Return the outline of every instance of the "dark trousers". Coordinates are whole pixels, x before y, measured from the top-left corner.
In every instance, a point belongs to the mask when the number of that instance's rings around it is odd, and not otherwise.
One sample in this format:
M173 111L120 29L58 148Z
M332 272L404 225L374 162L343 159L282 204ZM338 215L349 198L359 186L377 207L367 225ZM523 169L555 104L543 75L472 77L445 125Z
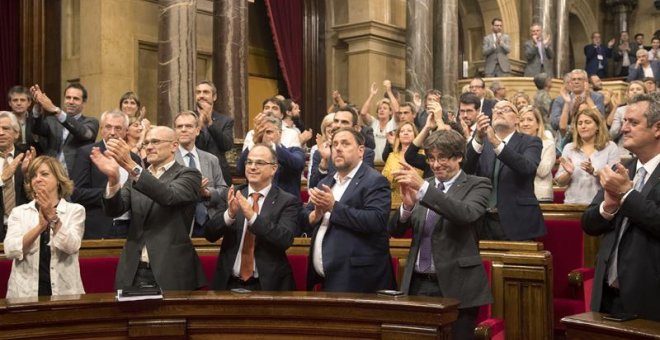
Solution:
M610 287L606 281L603 285L602 299L600 312L605 313L613 314L618 313L623 313L624 311L623 304L620 295L619 289Z
M487 212L485 215L482 228L478 232L478 236L479 240L496 240L500 241L509 240L505 234L501 225L499 215L497 212Z
M452 324L452 339L473 339L474 337L475 330L479 307L469 307L467 308L459 308L458 311L459 312L457 320ZM410 285L409 295L413 295L439 297L444 297L438 284L435 274L421 274L413 273Z
M253 291L260 291L261 287L259 279L253 277L245 281L237 277L231 276L228 283L227 288L229 290L237 288L241 288Z
M123 239L127 238L129 225L130 225L130 220L114 220L106 238L111 239Z
M149 264L145 262L140 262L137 270L136 275L132 284L133 287L140 287L151 286L158 287L155 277L151 268Z

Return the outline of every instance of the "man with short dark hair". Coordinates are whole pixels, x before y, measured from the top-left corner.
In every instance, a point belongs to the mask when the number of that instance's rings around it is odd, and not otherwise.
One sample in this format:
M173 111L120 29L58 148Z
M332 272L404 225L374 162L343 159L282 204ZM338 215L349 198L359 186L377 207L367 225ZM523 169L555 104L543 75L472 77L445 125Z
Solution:
M219 160L224 180L227 185L231 185L231 176L229 164L226 158L226 152L230 151L234 145L234 119L228 115L220 113L214 109L214 104L217 99L217 91L215 85L211 82L206 80L199 83L195 89L196 111L200 117L201 125L200 133L196 140L196 147L215 155Z
M485 98L486 93L485 82L482 78L476 77L471 80L469 85L469 89L471 93L475 94L480 100L480 104L477 108L481 112L482 112L489 117L492 115L492 109L497 101Z
M316 187L321 180L328 176L332 177L335 172L334 164L331 155L330 146L322 142L317 135L317 141L318 151L313 155L311 171L308 182L308 188ZM358 113L351 107L345 106L338 109L334 116L333 123L333 133L341 128L348 128L357 131L361 130L358 124ZM373 168L375 156L373 149L365 146L363 152L365 164ZM361 133L363 137L365 136Z
M19 124L19 136L16 142L16 146L19 151L25 151L34 146L38 153L41 151L41 147L38 143L38 137L32 133L32 120L28 119L30 106L32 105L32 98L29 89L22 86L19 85L11 87L7 94L8 103Z
M486 35L483 39L483 45L482 49L485 60L485 68L484 70L486 77L499 77L508 76L511 71L510 63L508 58L511 48L511 40L508 34L502 32L503 26L503 21L499 18L494 18L491 23L492 25L492 34Z
M61 162L69 174L74 166L78 149L83 146L94 143L99 130L99 122L96 118L84 116L82 112L87 101L87 90L80 83L74 83L67 86L64 92L64 111L56 106L46 94L41 91L39 85L32 86L30 90L35 104L29 119L33 120L32 125L32 132L40 137L44 154L55 157Z
M461 301L458 318L453 325L453 339L473 338L479 306L493 302L479 252L477 233L486 210L491 189L489 179L465 174L461 169L461 163L464 159L466 139L455 130L437 130L425 140L424 150L433 175L425 180L410 166L402 163L402 169L394 172L394 179L399 183L403 203L389 222L389 233L395 237L402 237L409 228L413 230L412 241L400 289L409 295L417 295L455 298Z
M255 142L255 132L260 129L267 119L267 117L274 117L282 121L284 118L285 113L288 107L281 101L275 97L267 98L262 102L262 112L258 114L254 119L254 129L250 130L246 135L243 144L243 151L251 149ZM301 147L300 132L293 128L283 128L282 131L280 143L286 147Z
M320 283L323 291L373 293L381 289L393 289L395 284L389 249L389 237L387 231L387 221L391 205L391 190L388 180L362 160L365 149L363 136L352 127L338 128L332 135L332 162L336 169L335 173L322 179L317 188L310 188L310 201L303 213L303 228L312 234L308 265L307 289L311 290L315 285ZM339 113L347 111L340 109Z
M645 319L660 321L660 291L658 281L660 270L658 263L660 256L660 236L658 220L660 222L660 151L660 93L638 95L629 101L622 126L623 146L637 157L626 167L618 163L615 169L605 168L599 173L600 183L603 187L582 215L582 228L588 235L599 236L601 240L596 262L596 270L593 282L591 309L596 312L609 313L625 313Z
M200 201L197 202L194 221L191 230L191 237L202 237L204 233L203 225L207 220L226 208L227 186L223 178L222 170L217 157L212 154L197 148L195 144L196 140L200 133L200 123L196 114L191 111L183 111L176 115L174 119L174 128L177 134L177 139L179 146L175 155L175 159L179 164L196 169L202 174L202 181L200 189Z
M301 208L299 199L274 185L273 178L278 168L277 155L271 146L258 143L250 149L246 162L245 173L248 184L236 189L230 188L228 194L228 206L227 210L208 221L205 227L205 236L211 243L222 238L222 245L211 288L217 290L227 290L237 288L271 291L295 290L292 270L288 261L286 251L292 244L297 231L299 213Z

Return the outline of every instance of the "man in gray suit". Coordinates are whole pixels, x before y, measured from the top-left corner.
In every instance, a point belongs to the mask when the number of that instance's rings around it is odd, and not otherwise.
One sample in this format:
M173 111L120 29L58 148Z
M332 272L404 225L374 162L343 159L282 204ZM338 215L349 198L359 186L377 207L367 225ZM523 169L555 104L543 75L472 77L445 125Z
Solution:
M502 20L498 18L492 19L492 33L485 36L483 40L483 54L486 59L485 68L485 73L486 77L497 77L508 76L511 70L508 57L511 47L511 40L508 34L502 33L503 24Z
M223 174L217 157L212 154L196 148L195 143L196 139L200 132L200 126L198 117L193 111L183 111L175 116L174 121L174 126L179 144L175 156L175 160L182 165L197 169L202 175L202 182L200 190L200 201L196 204L195 217L191 231L191 237L204 237L204 230L203 226L205 222L219 211L224 211L226 208L227 186L223 178Z
M455 298L461 301L458 318L453 327L453 339L468 339L473 338L479 306L493 302L485 271L479 254L477 232L487 208L491 187L489 179L465 174L461 169L461 163L464 159L466 140L461 134L453 130L439 130L430 135L424 143L428 163L435 176L424 180L409 165L402 163L402 169L394 173L395 180L400 184L401 195L403 203L390 220L388 229L393 237L402 236L408 228L413 228L413 236L407 263L401 285L401 289L410 295L438 296Z
M524 51L527 62L524 72L524 77L533 77L537 74L544 72L551 78L553 74L552 66L554 55L551 39L549 36L543 36L543 30L540 24L535 23L530 26L530 33L531 39L525 42Z
M111 216L118 216L130 209L132 214L127 238L118 265L115 280L115 288L120 289L144 286L158 286L165 290L193 290L202 287L206 281L202 266L189 235L189 230L200 194L201 176L199 171L177 164L174 159L178 145L175 132L169 127L158 126L149 131L144 142L150 167L145 170L130 158L130 147L122 139L112 139L107 142L107 149L103 154L97 147L92 150L91 158L100 171L108 177L108 184L103 200L104 211ZM129 180L121 187L119 180L119 167L124 168L129 174Z

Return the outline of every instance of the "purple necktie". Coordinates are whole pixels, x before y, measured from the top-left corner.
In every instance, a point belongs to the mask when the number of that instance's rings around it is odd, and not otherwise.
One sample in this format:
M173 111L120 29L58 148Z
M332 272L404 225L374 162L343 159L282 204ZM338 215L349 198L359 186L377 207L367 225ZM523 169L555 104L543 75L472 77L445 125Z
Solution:
M432 210L428 208L428 211L425 222L424 228L422 232L422 237L420 242L419 257L419 272L426 273L430 272L432 262L431 243L432 235L434 228L438 221L440 216ZM444 186L442 182L438 182L436 186L440 191L444 191Z

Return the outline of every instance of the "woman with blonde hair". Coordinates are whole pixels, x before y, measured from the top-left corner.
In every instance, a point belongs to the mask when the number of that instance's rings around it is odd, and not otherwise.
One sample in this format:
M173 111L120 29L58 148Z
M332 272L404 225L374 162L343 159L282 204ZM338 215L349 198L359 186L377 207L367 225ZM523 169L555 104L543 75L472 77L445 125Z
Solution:
M550 132L546 130L541 113L538 109L530 105L519 108L519 123L518 128L519 132L538 137L541 139L543 145L540 162L538 166L534 183L536 197L541 202L553 202L554 197L553 186L552 169L556 161L556 154L554 138Z
M399 183L395 181L392 173L400 168L400 162L405 162L405 153L408 148L417 135L417 130L413 122L403 122L395 132L393 147L393 152L391 152L386 161L382 171L382 175L387 178L391 185L392 191L392 206L398 206L402 203L399 188ZM416 169L420 176L423 176L423 171L419 169ZM423 149L418 152L423 155Z
M605 123L600 112L596 109L587 109L579 112L571 123L573 142L566 144L562 152L559 169L555 176L555 180L559 186L567 186L564 203L581 204L589 204L601 187L598 175L600 170L606 167L610 167L620 161L619 153L616 145L611 140Z
M318 150L318 144L326 144L330 143L333 120L334 120L334 112L329 114L325 115L321 123L320 133L317 133L316 138L316 144L311 147L310 151L308 168L307 175L308 179L312 169L312 160L314 159L314 155Z
M144 128L141 116L129 116L129 124L125 138L127 143L131 147L131 151L137 155L142 159L146 158L146 151L143 146L144 136L145 138Z
M64 200L73 192L73 183L66 175L61 163L55 158L48 156L40 156L31 161L28 167L26 177L26 189L32 201L14 208L8 219L8 229L4 244L4 250L7 257L14 261L8 283L7 298L85 294L79 268L78 254L84 232L85 210L83 206Z
M519 112L522 108L523 108L529 105L531 105L531 99L525 92L519 91L510 97L509 101L515 105Z

